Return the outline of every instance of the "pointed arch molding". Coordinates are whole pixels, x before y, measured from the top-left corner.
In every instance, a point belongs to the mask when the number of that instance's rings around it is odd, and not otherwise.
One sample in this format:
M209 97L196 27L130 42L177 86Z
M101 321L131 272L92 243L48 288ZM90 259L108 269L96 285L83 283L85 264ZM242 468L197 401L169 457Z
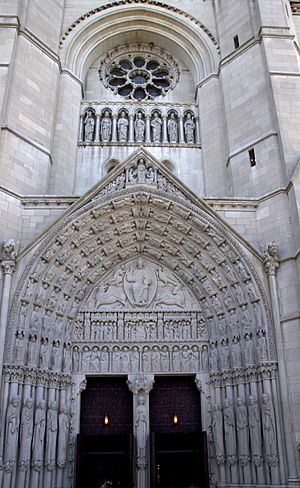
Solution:
M268 344L268 349L260 359L275 361L271 321L267 299L259 277L237 240L203 203L194 196L170 173L150 156L142 150L107 176L101 184L78 202L70 213L59 221L43 239L27 266L18 285L13 301L6 351L6 363L14 363L18 354L16 340L27 342L31 336L39 342L48 334L51 341L55 338L54 329L59 331L61 343L72 343L72 335L79 312L85 305L93 290L102 284L120 268L135 263L139 259L165 270L177 279L188 292L196 306L198 318L206 329L206 337L211 343L227 345L237 337L242 349L247 334L253 341L255 347L262 337ZM138 311L151 311L154 306L152 301Z
M116 35L117 46L124 35L124 43L128 44L128 36L130 32L144 30L171 42L177 52L181 52L182 57L192 71L196 83L213 72L217 71L219 60L219 48L217 40L202 22L178 8L155 0L121 0L105 4L84 14L72 23L62 35L60 42L62 67L69 70L83 81L86 71L95 59L112 47L111 43Z

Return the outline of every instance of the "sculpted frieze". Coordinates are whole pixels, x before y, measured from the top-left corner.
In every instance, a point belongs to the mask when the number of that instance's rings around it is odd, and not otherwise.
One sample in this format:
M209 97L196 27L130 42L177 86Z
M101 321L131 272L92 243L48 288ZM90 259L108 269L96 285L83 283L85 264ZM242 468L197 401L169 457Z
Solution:
M89 306L93 309L116 305L120 308L126 307L131 308L139 307L144 308L148 307L155 308L182 308L192 309L196 307L195 300L190 293L175 277L174 275L161 266L159 267L144 259L138 257L138 259L122 266L109 276L93 293L88 300Z

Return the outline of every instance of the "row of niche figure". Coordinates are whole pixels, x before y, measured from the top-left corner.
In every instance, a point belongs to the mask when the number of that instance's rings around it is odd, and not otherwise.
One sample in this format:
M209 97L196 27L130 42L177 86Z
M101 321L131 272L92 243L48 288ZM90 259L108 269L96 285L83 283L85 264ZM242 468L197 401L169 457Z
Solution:
M58 409L58 403L54 400L50 401L48 407L45 399L38 399L35 406L33 398L29 396L25 398L22 407L19 395L13 395L10 400L6 415L5 430L5 443L3 456L4 470L8 472L12 472L16 465L22 470L27 470L31 465L37 472L42 469L43 463L49 471L55 469L56 465L61 468L65 466L67 458L67 449L69 429L69 421L68 410L63 403ZM19 453L17 457L17 450Z
M72 364L72 350L70 341L63 343L57 339L53 341L47 337L42 337L40 342L36 334L30 334L27 340L24 333L22 330L18 330L16 334L14 358L17 364L25 364L29 367L39 367L42 369L49 369L56 371L70 372Z
M261 466L264 458L270 466L276 466L278 462L278 458L276 440L276 429L273 406L269 393L262 393L261 409L255 396L250 395L247 404L241 397L237 397L235 409L231 399L224 398L223 409L221 403L216 403L213 408L212 415L212 426L216 458L218 464L223 464L227 461L228 465L232 465L239 461L243 467L251 460L257 466Z
M166 372L170 371L187 372L197 372L201 370L207 371L208 367L208 349L207 345L203 345L201 349L196 345L190 346L185 345L181 347L175 345L172 349L167 346L154 346L150 348L146 345L141 351L137 345L132 347L124 346L122 349L115 345L111 350L106 346L101 347L84 345L83 347L73 346L73 372L86 372L103 373L108 372L125 373L142 371L145 372Z
M189 111L185 113L183 118L178 116L177 111L171 111L167 117L162 117L158 111L154 111L151 116L146 117L142 111L138 111L134 116L128 116L127 111L121 110L117 117L113 117L109 110L105 110L100 116L96 116L93 109L87 109L81 120L80 136L80 140L86 142L114 142L161 143L184 143L191 144L198 143L198 123L193 113Z
M236 368L251 365L257 362L263 362L268 361L268 351L267 340L265 336L265 331L259 330L256 335L257 335L256 344L253 342L253 333L246 333L242 341L239 336L235 337L230 341L227 339L222 339L219 341L210 342L210 353L209 362L211 371L226 370L232 368Z

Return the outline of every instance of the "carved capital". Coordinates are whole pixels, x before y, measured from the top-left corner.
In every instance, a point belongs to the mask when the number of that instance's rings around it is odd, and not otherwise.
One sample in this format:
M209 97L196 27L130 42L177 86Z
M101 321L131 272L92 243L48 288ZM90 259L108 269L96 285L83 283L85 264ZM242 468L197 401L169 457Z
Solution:
M9 260L3 260L5 261L1 261L1 266L2 270L5 275L8 274L12 275L14 273L15 269L15 261Z
M277 270L279 266L279 262L278 247L274 241L270 243L267 243L264 249L264 260L263 262L265 270L268 275L275 275Z
M136 375L128 375L128 377L127 384L130 391L135 394L142 393L148 394L152 389L154 382L154 375L148 374L140 373Z

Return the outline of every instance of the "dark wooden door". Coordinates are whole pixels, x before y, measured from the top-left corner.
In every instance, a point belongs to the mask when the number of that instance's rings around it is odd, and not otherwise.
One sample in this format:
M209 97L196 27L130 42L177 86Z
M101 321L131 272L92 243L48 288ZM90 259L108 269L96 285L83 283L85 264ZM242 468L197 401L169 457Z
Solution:
M152 391L150 395L150 423L152 432L151 437L151 471L153 488L175 488L208 487L206 437L201 428L200 395L192 376L173 377L157 377ZM177 418L177 423L173 422L175 414Z
M79 452L77 458L77 488L99 488L102 486L105 488L132 488L132 471L131 467L132 463L131 444L131 440L129 435L122 435L112 434L110 435L79 436L78 443Z
M132 395L128 388L125 377L112 377L100 378L93 377L87 379L87 388L82 394L81 407L80 433L78 437L77 450L76 488L121 488L132 488L132 434L133 426ZM105 418L109 419L107 424Z

